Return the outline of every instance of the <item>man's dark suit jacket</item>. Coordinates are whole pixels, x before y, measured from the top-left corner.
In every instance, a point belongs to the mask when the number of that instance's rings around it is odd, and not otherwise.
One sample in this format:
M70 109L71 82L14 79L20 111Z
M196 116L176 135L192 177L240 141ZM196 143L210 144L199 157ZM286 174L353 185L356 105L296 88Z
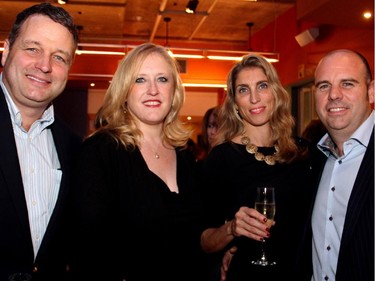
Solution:
M0 281L7 281L9 275L16 273L29 274L33 276L33 280L46 280L50 281L61 280L66 270L65 242L66 238L66 201L69 190L70 170L74 156L81 143L81 139L67 128L63 122L57 119L50 125L62 171L62 178L57 201L38 253L34 262L33 246L30 232L27 207L24 192L16 145L9 112L3 91L0 86Z
M336 281L374 281L374 130L373 130L367 149L359 169L349 200L347 210L340 246L336 275ZM312 272L312 241L311 216L310 216L300 255L301 258L297 267L299 274L297 274L299 280L311 280ZM315 166L319 166L318 172L315 178L320 179L326 159L325 155L317 150L318 155L315 159ZM318 179L317 185L320 183Z

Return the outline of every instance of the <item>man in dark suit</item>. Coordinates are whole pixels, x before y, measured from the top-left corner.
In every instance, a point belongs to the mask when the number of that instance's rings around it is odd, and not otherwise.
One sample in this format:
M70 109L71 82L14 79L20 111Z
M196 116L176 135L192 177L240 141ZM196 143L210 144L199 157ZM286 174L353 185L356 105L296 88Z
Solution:
M18 14L8 38L5 42L1 61L3 68L0 78L0 200L0 281L17 280L46 280L50 281L63 280L67 270L66 253L66 230L67 206L66 201L69 190L70 168L76 151L82 140L55 117L52 102L64 90L68 77L68 73L72 64L78 40L76 28L70 15L64 9L43 3L28 8Z
M319 154L316 159L322 158L322 168L317 175L319 181L305 242L305 250L302 256L307 257L307 263L301 263L299 269L305 277L299 280L311 280L362 281L374 281L374 113L372 109L374 101L374 83L368 63L361 54L348 50L337 50L329 53L320 61L316 69L314 95L317 114L328 132L318 143Z

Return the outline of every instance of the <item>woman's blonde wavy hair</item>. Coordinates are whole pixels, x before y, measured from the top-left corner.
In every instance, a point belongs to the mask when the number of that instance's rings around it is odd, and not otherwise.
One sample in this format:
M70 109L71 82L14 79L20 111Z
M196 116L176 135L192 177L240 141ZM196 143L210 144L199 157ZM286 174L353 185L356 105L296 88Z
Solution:
M298 150L292 135L293 128L295 123L290 108L290 97L288 93L282 86L277 73L272 64L267 61L264 57L255 54L251 54L246 56L239 62L234 65L227 77L227 94L218 116L218 120L219 126L214 144L217 145L221 143L230 141L234 138L244 133L244 125L242 120L237 111L237 106L235 102L235 83L240 71L247 68L258 68L263 71L267 78L275 99L275 106L270 118L270 123L272 130L272 141L277 145L279 149L276 155L277 161L281 163L288 163L294 160L298 154Z
M111 83L106 92L102 106L98 112L96 118L96 124L97 129L93 134L104 131L108 132L117 142L122 144L127 148L134 148L139 145L142 137L142 133L137 127L133 116L127 109L126 103L137 78L140 68L145 59L151 54L156 53L162 56L171 68L175 91L171 108L164 121L163 127L164 139L163 141L175 147L185 146L191 135L191 131L179 120L179 113L183 105L185 98L185 91L179 73L179 66L175 59L170 56L164 47L151 43L144 43L131 50L121 61L115 73Z

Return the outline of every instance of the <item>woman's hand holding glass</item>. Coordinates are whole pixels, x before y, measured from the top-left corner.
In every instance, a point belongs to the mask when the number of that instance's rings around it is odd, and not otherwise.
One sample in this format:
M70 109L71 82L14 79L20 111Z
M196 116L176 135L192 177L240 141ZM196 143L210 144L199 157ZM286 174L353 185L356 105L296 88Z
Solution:
M243 236L259 241L264 243L265 239L270 236L270 228L275 224L275 220L270 220L264 215L256 210L256 209L243 206L237 212L234 219L230 222L230 232L234 237ZM221 281L225 281L227 273L228 268L233 256L237 250L236 246L227 250L223 257L221 269Z
M275 224L274 220L269 220L262 214L257 211L253 208L246 207L244 206L239 209L235 215L235 217L231 223L231 231L232 235L237 237L239 236L243 236L259 241L263 241L264 239L269 237L270 233L269 231L271 226Z

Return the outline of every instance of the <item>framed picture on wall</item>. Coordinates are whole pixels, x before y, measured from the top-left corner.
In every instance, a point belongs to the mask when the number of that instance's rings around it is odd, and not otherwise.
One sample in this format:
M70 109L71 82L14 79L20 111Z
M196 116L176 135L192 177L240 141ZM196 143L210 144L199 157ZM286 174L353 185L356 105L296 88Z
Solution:
M315 108L315 103L313 93L313 85L314 84L310 83L300 87L298 91L298 105L297 124L297 134L300 136L308 124L314 119L318 119Z

